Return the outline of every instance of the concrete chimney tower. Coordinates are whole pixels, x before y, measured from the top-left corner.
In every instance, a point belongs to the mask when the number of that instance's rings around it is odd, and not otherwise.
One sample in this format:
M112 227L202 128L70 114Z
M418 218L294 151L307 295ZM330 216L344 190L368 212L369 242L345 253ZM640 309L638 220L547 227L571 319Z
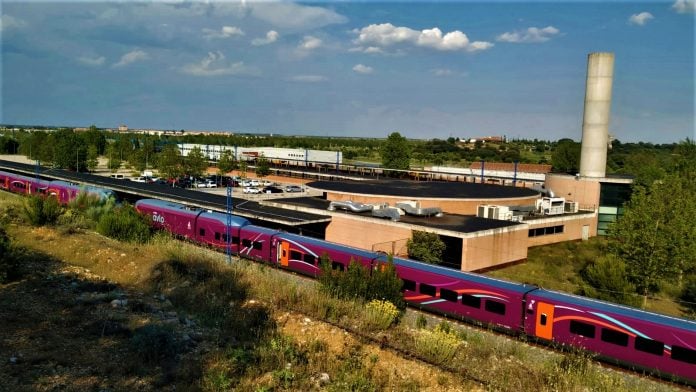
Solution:
M585 101L584 102L584 114L582 132L582 142L580 162L580 176L601 178L605 177L608 141L608 128L610 117L611 98L613 77L614 59L614 53L589 53L588 58Z

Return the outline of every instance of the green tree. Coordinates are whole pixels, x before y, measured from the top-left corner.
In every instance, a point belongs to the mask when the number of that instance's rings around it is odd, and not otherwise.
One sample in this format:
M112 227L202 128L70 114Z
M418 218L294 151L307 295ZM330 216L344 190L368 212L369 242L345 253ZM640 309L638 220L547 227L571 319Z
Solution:
M579 294L598 299L630 305L638 305L635 295L635 286L629 282L626 264L619 258L612 254L608 254L600 257L596 260L590 263L581 271L581 275L586 284L582 284L580 290Z
M48 140L53 146L53 164L59 168L71 170L86 170L86 148L80 139L72 129L64 128L50 134Z
M408 170L410 166L411 152L410 146L406 138L402 136L397 131L388 136L387 140L383 143L380 151L382 164L386 168L402 170Z
M93 145L89 145L87 151L87 159L86 163L88 170L93 172L97 167L98 165L98 149L97 147Z
M207 159L200 149L200 148L196 146L189 153L186 160L186 173L192 176L197 177L201 176L205 171L208 166L208 162Z
M624 214L609 230L610 246L617 255L626 262L629 279L636 287L639 294L643 295L645 304L647 296L658 291L660 282L669 279L676 279L678 285L682 284L682 277L696 269L696 261L693 257L696 251L696 221L692 220L696 213L696 185L690 176L682 173L672 173L661 180L655 182L647 188L640 186L635 187L632 197L625 209Z
M220 175L224 175L236 169L238 165L236 160L231 150L226 149L222 153L218 162L218 170Z
M256 162L255 170L255 174L259 177L264 177L270 174L270 163L265 157L261 156Z
M120 168L122 163L119 157L119 154L117 150L117 146L114 144L110 144L107 148L106 152L108 159L107 165L110 171L115 172Z
M412 233L412 238L407 241L407 246L409 258L410 258L428 263L436 264L442 262L442 255L445 249L445 245L444 243L437 234L421 231L414 230Z
M178 146L174 144L167 144L163 149L158 158L158 169L161 174L167 178L175 179L184 174L184 169L182 165L182 158Z
M580 161L581 144L569 139L562 139L557 142L552 154L552 162L553 170L556 172L575 174L579 171Z

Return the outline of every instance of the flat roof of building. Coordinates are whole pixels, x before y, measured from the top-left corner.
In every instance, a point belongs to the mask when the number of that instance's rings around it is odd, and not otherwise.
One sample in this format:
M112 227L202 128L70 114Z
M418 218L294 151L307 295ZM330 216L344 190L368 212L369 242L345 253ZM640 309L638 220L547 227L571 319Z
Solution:
M539 196L539 192L527 188L503 186L499 185L461 182L417 181L385 179L377 180L355 181L317 181L306 184L307 187L323 191L329 191L358 194L391 196L413 198L476 199L496 199L519 198Z
M485 230L516 226L521 223L508 221L480 218L475 216L444 213L442 217L419 217L407 215L402 216L398 222L427 227L464 233L471 233ZM291 198L276 199L272 200L272 205L282 205L282 204L320 210L316 212L327 211L330 201L316 197L297 197ZM342 210L334 210L332 214L343 214L368 218L389 222L383 218L372 217L371 212L355 213ZM270 203L267 200L264 204Z

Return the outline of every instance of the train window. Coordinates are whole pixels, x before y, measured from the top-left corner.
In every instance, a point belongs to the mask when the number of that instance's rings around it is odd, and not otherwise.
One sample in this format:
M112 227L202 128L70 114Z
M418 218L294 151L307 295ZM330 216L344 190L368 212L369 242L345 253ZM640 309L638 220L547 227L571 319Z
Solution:
M447 289L441 288L440 291L441 298L452 302L457 302L458 298L458 293L455 291Z
M601 333L601 340L610 343L626 347L628 344L628 335L625 333L617 331L612 329L602 328Z
M482 298L471 295L466 294L462 294L462 304L470 307L479 308L481 307L481 299Z
M345 267L342 263L338 262L332 262L332 269L337 270L344 271L345 269Z
M402 280L402 291L407 291L405 290L412 291L416 291L416 282L411 280L403 279Z
M221 233L217 232L215 232L214 238L217 242L218 241L221 239Z
M223 233L224 234L221 234L222 241L226 243L228 242L228 238L227 234Z
M497 301L490 300L486 300L485 305L485 310L489 312L498 314L503 315L505 315L506 308L505 304L502 303Z
M678 346L672 346L671 357L675 360L692 364L696 364L696 350L689 349Z
M309 264L314 265L315 261L316 261L316 257L310 254L305 254L303 260L305 262Z
M570 323L570 332L574 334L590 338L595 338L595 328L593 325L582 322L571 320Z
M239 243L239 237L233 236L232 239L232 243Z
M636 350L656 355L661 356L663 353L664 343L662 342L644 338L637 336L635 340L635 346L634 346Z
M302 253L299 252L294 250L291 250L290 253L290 259L293 260L302 260Z
M247 248L251 247L252 243L253 242L249 239L242 239L242 246Z
M199 230L199 235L202 237L206 236L205 235L205 229L201 228Z
M420 293L432 296L436 296L436 287L428 284L421 283L419 289Z
M263 246L263 243L258 241L254 241L252 247L256 250L262 250Z
M542 313L540 316L540 319L539 324L542 326L546 326L547 322L547 314Z

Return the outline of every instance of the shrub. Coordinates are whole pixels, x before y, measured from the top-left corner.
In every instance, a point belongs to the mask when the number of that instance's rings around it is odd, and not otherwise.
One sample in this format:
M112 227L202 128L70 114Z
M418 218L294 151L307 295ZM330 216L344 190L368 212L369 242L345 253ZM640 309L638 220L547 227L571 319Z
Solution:
M351 260L345 272L332 269L330 261L324 254L321 258L321 273L319 279L322 290L335 297L352 299L357 298L369 301L375 299L391 302L399 309L403 310L405 306L400 289L403 284L398 277L390 256L388 262L379 264L371 271L358 262Z
M176 353L176 348L174 335L171 329L159 325L149 324L135 330L131 340L131 346L141 360L148 362L155 362L164 358L173 357Z
M60 215L62 214L63 210L55 197L48 197L44 198L38 195L34 195L25 200L23 209L24 215L30 223L35 226L41 226L47 224L51 224L55 223Z
M390 327L395 321L399 315L399 311L395 305L388 301L378 300L373 300L366 304L365 327L372 329L377 329L384 330Z
M71 201L68 205L73 216L72 223L81 227L90 228L94 228L103 216L111 212L115 207L116 203L114 199L110 198L106 200L101 199L97 196L88 194L87 192L81 191L74 200Z
M449 331L449 325L441 323L432 330L428 330L422 329L418 331L415 340L415 348L417 353L427 359L434 363L441 364L445 363L451 360L455 355L462 342L454 331Z
M13 253L10 241L6 234L5 230L0 226L0 284L14 280L20 275L19 264Z
M96 228L100 234L119 240L132 242L143 243L147 241L150 237L151 232L150 227L144 216L139 214L132 206L125 204L108 212L101 216Z
M680 298L684 303L685 307L692 312L696 312L696 276L692 276L686 280Z
M407 246L409 258L421 261L427 263L442 263L442 255L446 247L444 243L437 234L414 230L412 233L412 238L407 240Z
M640 301L639 297L634 296L635 290L635 286L628 282L628 277L626 269L626 264L619 258L610 254L600 257L595 261L590 263L581 271L581 275L586 284L581 285L579 294L603 300L630 305L638 305Z

